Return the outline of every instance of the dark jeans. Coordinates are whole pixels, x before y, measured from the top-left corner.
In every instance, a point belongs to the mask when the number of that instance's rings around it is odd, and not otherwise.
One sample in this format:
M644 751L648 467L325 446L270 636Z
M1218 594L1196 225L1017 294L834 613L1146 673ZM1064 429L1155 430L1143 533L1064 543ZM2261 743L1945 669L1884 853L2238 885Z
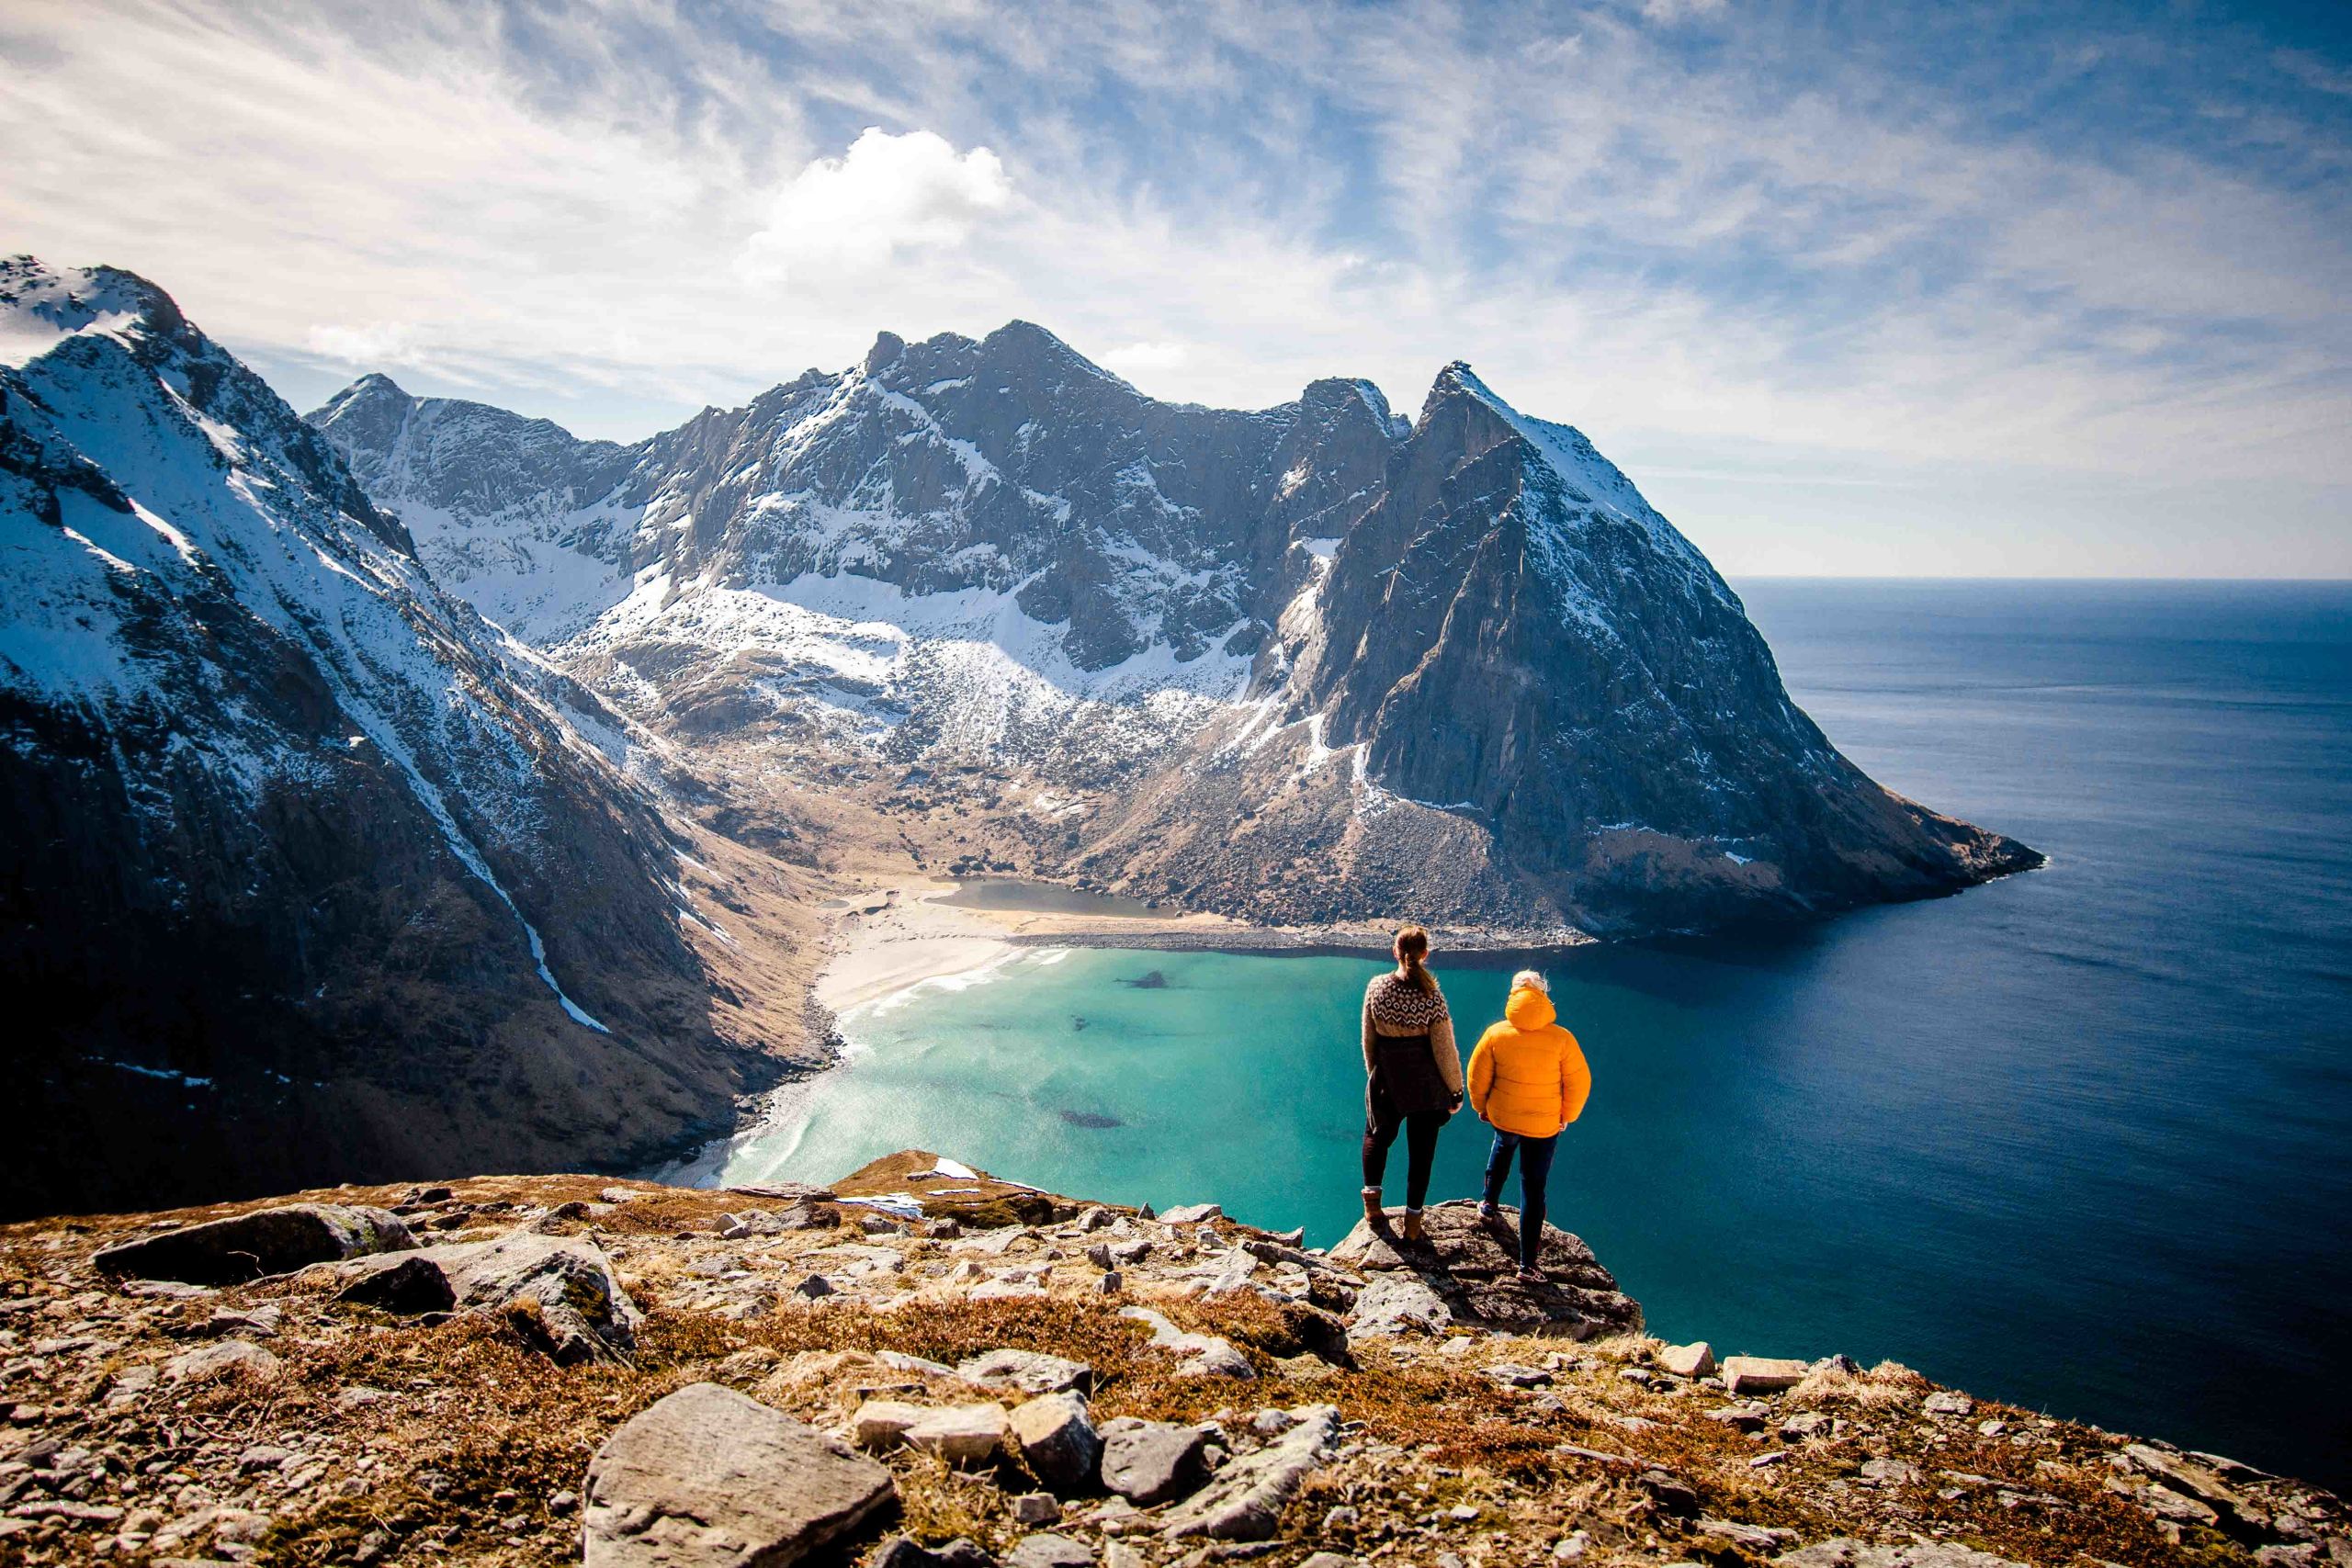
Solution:
M1434 1111L1408 1115L1400 1111L1376 1079L1368 1089L1366 1126L1362 1147L1363 1186L1374 1189L1382 1186L1388 1153L1401 1126L1406 1134L1408 1152L1407 1208L1416 1211L1423 1207L1430 1183L1435 1146L1448 1112Z
M1523 1267L1535 1267L1545 1214L1545 1188L1555 1148L1557 1135L1535 1138L1498 1130L1486 1170L1483 1197L1488 1205L1498 1202L1515 1149L1520 1157L1521 1199L1518 1256Z

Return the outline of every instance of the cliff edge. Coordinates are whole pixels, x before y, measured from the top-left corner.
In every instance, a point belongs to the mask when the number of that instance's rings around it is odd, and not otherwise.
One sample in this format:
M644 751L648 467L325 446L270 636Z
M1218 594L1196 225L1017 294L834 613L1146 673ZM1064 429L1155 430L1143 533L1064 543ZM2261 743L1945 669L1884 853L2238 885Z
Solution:
M2352 1563L2352 1517L2327 1493L2217 1457L2118 1436L1939 1388L1897 1364L1737 1356L1658 1342L1583 1242L1547 1229L1542 1284L1519 1285L1496 1238L1464 1204L1433 1209L1429 1247L1367 1224L1325 1253L1197 1206L1156 1215L1041 1193L923 1151L905 1151L833 1184L702 1191L583 1176L486 1178L430 1188L349 1188L159 1215L39 1221L0 1229L0 1557L11 1562L785 1563L1131 1568L1252 1559L1272 1565L1768 1562L1797 1568L2000 1568L2001 1563L2319 1567Z

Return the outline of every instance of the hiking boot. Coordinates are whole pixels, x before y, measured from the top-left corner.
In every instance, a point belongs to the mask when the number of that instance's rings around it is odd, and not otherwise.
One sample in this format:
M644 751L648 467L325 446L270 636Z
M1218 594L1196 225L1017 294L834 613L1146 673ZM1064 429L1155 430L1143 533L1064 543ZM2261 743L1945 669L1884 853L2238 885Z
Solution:
M1382 1205L1382 1189L1375 1187L1365 1187L1362 1190L1365 1220L1376 1228L1385 1226L1386 1222L1385 1213Z
M1421 1244L1427 1241L1427 1235L1420 1211L1408 1209L1405 1213L1400 1232L1401 1239L1408 1244Z

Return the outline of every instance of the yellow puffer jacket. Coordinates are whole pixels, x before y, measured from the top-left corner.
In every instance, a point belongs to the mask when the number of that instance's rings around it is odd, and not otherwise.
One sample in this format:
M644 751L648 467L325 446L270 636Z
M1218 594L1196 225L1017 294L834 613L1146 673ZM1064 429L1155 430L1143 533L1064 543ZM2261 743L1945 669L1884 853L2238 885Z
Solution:
M1476 1046L1468 1068L1468 1099L1475 1111L1499 1130L1531 1137L1551 1137L1580 1114L1591 1089L1589 1068L1573 1034L1556 1023L1556 1012L1549 998L1531 986L1519 986L1511 990L1505 1008L1506 1021L1488 1027Z

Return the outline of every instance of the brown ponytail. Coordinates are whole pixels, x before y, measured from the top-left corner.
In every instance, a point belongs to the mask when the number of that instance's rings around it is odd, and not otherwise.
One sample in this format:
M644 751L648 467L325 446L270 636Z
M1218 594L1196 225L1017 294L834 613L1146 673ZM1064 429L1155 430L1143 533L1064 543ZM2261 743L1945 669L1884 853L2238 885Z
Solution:
M1424 993L1437 990L1436 982L1425 966L1424 961L1429 950L1429 935L1419 925L1407 925L1396 931L1393 946L1395 955L1404 970L1406 979Z

